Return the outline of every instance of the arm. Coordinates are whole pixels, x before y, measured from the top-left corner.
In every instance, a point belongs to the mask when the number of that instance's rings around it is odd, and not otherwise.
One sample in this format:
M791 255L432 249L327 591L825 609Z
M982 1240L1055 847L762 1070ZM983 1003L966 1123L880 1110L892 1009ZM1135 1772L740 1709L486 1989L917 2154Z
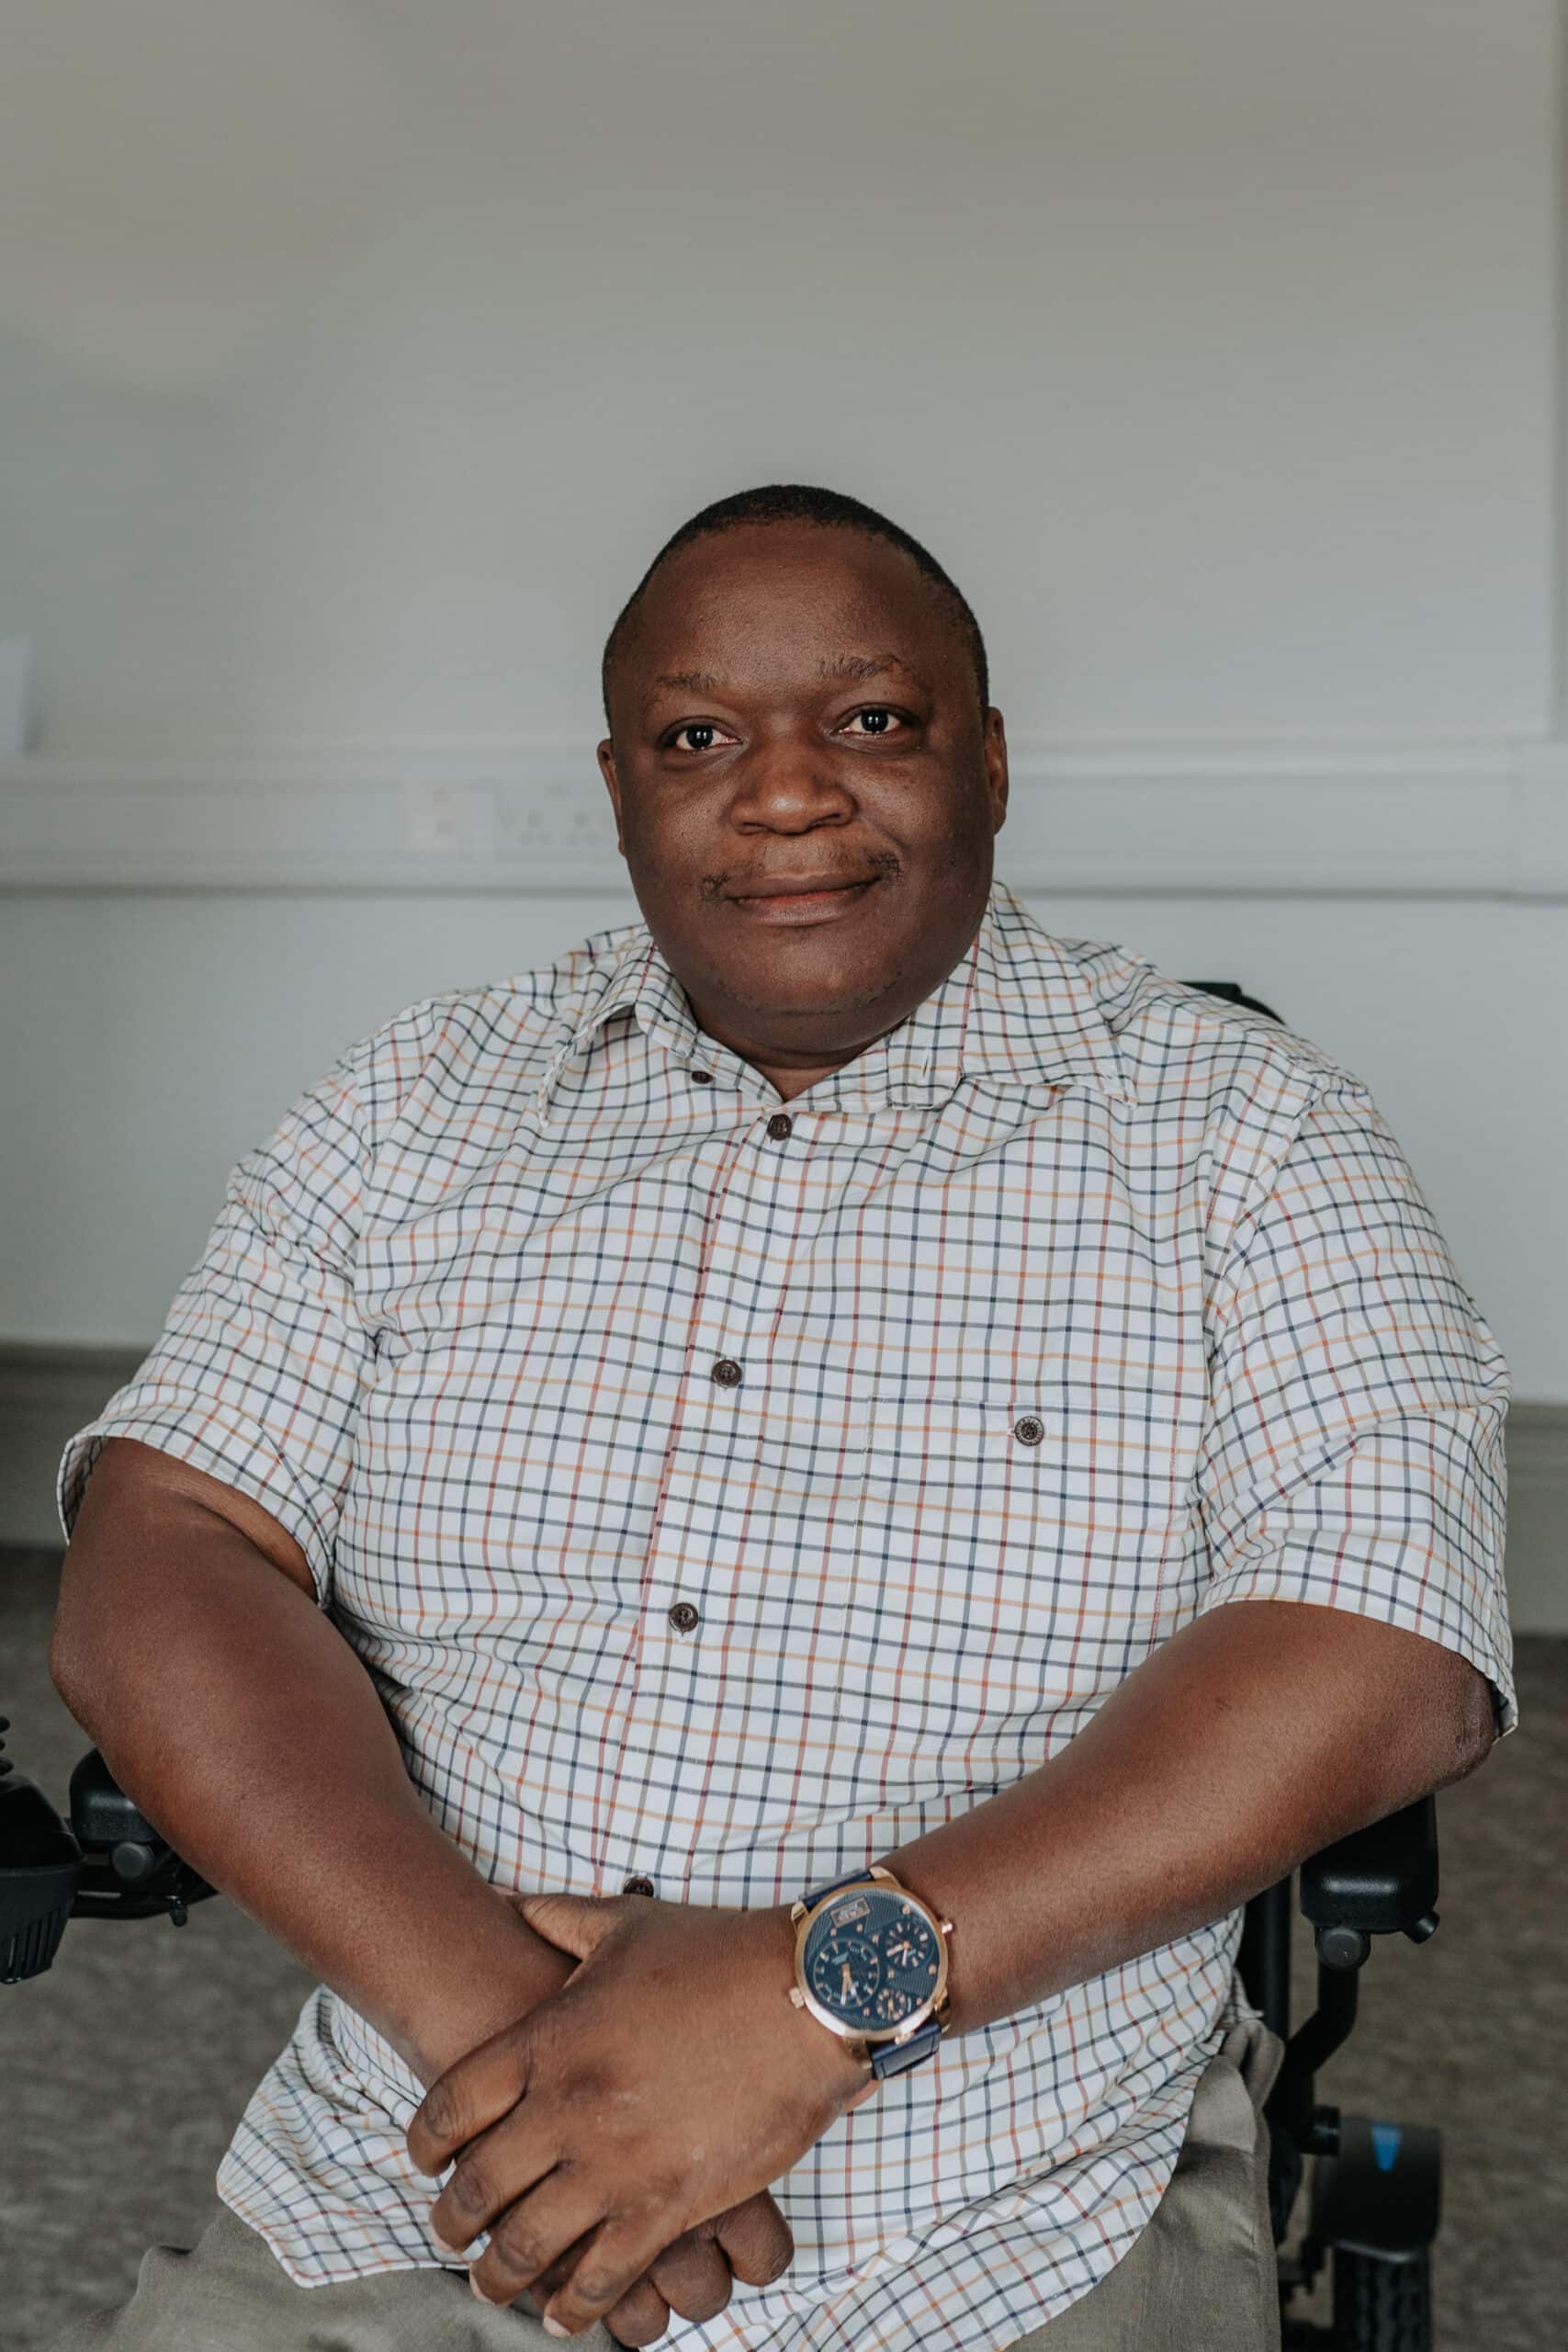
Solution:
M971 1812L882 1859L914 1892L956 1923L950 1955L953 2031L970 2030L1224 1916L1331 1841L1469 1773L1492 1746L1492 1710L1485 1679L1464 1658L1416 1634L1327 1607L1263 1600L1235 1602L1204 1614L1165 1643L1113 1691L1089 1724L1055 1758Z
M180 1854L364 2016L427 2084L474 2044L558 1986L570 1966L534 1934L426 1812L407 1773L398 1741L363 1664L314 1600L310 1567L298 1545L259 1505L219 1481L133 1440L109 1440L87 1487L64 1566L49 1663L57 1688L123 1788Z
M576 1964L525 1925L509 1895L490 1883L423 1809L382 1705L360 1660L316 1604L310 1564L289 1535L251 1498L143 1443L109 1440L88 1484L67 1555L49 1660L55 1685L124 1790L178 1852L384 2034L424 2085L563 1984ZM663 2332L671 2309L704 2320L728 2302L732 2276L762 2285L788 2265L794 2240L767 2195L731 2201L691 2233L671 2233L610 2314L621 2341L642 2345Z
M1472 1770L1492 1743L1486 1681L1466 1660L1419 1635L1328 1608L1266 1600L1226 1605L1190 1623L1127 1677L1069 1746L1007 1790L881 1860L954 1926L950 1952L953 2031L971 2030L1225 1915L1322 1845ZM432 2172L492 2123L485 2149L463 2156L433 2211L436 2232L458 2247L486 2228L491 2242L473 2272L482 2291L504 2301L597 2224L598 2238L546 2308L555 2332L576 2333L604 2313L657 2239L785 2172L868 2089L863 2071L826 2030L788 2002L795 1935L786 1905L738 1912L549 1894L525 1902L533 1922L589 1964L537 2016L476 2052L426 2096L408 2136L414 2161ZM737 2098L736 2052L744 2051L746 2098ZM570 2189L546 2177L565 2158Z

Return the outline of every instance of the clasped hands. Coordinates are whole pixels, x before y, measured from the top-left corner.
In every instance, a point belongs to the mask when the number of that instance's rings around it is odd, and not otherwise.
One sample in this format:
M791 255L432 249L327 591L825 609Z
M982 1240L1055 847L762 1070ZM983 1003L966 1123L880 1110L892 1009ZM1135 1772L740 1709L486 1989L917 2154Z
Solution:
M491 2243L469 2274L476 2293L502 2305L530 2290L550 2334L570 2337L603 2320L622 2342L645 2346L664 2331L671 2305L691 2318L711 2317L728 2299L730 2275L764 2285L788 2267L794 2239L767 2190L843 2114L877 2086L838 2038L789 2001L795 1937L787 1908L705 1909L635 1895L599 1898L544 1893L509 1898L535 1933L580 1962L560 1989L459 2060L431 2084L406 2133L410 2158L432 2176L457 2160L430 2214L435 2233L457 2252L487 2231Z

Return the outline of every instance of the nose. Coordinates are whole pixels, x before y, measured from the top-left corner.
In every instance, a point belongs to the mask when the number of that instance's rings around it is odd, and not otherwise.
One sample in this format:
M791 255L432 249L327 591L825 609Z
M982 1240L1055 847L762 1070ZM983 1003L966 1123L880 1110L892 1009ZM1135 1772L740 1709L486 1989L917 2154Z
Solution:
M818 741L783 729L754 744L742 767L738 798L744 809L782 829L819 820L825 815L852 812L854 797L827 748Z

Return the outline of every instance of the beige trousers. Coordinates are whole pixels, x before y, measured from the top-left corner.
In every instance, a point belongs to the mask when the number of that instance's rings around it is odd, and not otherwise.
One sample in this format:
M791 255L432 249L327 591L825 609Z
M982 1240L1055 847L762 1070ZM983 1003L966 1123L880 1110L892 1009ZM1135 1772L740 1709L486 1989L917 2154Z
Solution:
M1283 2045L1257 2020L1234 2026L1200 2082L1182 2150L1167 2192L1143 2233L1107 2278L1059 2316L1010 2345L976 2345L973 2352L1278 2352L1280 2338L1275 2262L1267 2201L1267 2136L1260 2111L1278 2068ZM51 2343L48 2352L542 2352L558 2348L531 2309L485 2305L469 2291L466 2271L429 2267L395 2271L307 2290L289 2278L263 2238L222 2206L193 2248L154 2245L143 2256L135 2290L123 2306L86 2315ZM615 2352L615 2339L601 2326L569 2341L583 2352Z

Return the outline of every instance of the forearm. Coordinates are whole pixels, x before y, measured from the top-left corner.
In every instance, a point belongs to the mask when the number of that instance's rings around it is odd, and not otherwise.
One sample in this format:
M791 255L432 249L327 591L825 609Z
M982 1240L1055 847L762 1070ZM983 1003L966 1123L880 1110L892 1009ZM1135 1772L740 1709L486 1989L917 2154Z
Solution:
M1484 1680L1461 1658L1412 1634L1331 1609L1280 1602L1240 1602L1211 1612L1175 1635L1123 1681L1068 1747L1022 1780L931 1833L878 1859L954 1925L950 1951L953 2031L972 2030L1222 1917L1329 1842L1461 1776L1483 1756L1492 1736Z
M180 1854L383 2033L424 2083L563 1983L570 1964L533 1932L425 1811L406 1770L396 1736L364 1667L326 1615L220 1518L172 1501L96 1521L89 1536L99 1554L77 1577L93 1606L80 1605L54 1669L62 1696L100 1750L118 1783Z

